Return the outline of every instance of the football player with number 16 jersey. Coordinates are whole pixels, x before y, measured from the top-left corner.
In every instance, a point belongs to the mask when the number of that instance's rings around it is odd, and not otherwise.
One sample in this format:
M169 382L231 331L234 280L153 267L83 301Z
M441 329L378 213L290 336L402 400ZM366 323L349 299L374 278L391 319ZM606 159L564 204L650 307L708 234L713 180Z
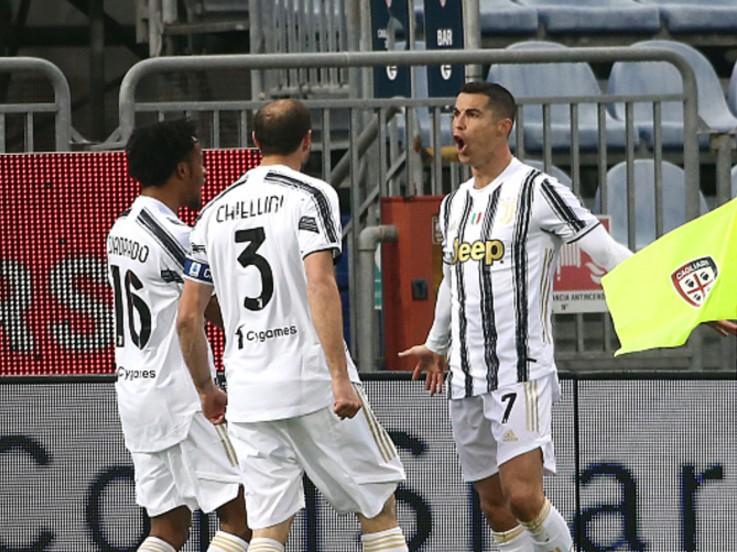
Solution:
M209 552L245 552L250 537L236 457L223 426L215 426L203 416L198 396L181 354L175 323L183 283L182 272L191 229L177 217L176 212L182 205L198 210L205 173L201 149L190 121L179 120L159 123L134 130L126 147L129 173L142 184L142 193L115 222L107 238L108 272L114 295L115 331L116 393L125 442L133 460L137 503L145 508L151 520L151 531L138 550L149 552L170 552L181 549L187 539L193 508L218 512L220 529L210 543ZM219 319L216 300L208 303L212 320ZM214 377L212 358L208 353L208 377Z

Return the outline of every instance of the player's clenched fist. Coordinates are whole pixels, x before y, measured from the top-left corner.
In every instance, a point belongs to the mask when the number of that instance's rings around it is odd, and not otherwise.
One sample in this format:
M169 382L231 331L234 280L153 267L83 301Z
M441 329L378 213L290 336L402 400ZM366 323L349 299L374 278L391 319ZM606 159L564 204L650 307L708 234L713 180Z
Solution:
M221 389L212 385L206 392L200 394L203 413L207 419L215 425L225 422L225 412L227 404L227 394Z
M332 387L334 396L333 411L340 419L350 418L354 417L361 408L362 404L350 380L348 378L333 382Z

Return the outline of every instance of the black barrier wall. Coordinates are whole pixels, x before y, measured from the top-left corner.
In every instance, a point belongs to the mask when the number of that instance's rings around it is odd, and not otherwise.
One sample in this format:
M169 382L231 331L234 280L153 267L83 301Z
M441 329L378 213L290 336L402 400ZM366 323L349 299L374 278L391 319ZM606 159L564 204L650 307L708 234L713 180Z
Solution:
M583 551L736 552L737 543L737 381L720 379L574 380L563 380L563 397L554 410L554 432L559 474L546 480L547 493L569 522ZM134 551L144 532L144 517L134 501L132 468L122 440L111 377L99 380L81 379L14 379L0 379L0 550L9 552ZM473 494L461 481L447 415L446 398L425 396L422 384L388 375L364 383L377 415L393 437L407 469L408 479L397 492L400 522L410 542L410 550L455 552L495 550ZM307 510L298 516L288 551L333 552L360 551L359 528L353 517L338 517L308 483ZM193 533L185 551L205 551L215 520L196 514Z

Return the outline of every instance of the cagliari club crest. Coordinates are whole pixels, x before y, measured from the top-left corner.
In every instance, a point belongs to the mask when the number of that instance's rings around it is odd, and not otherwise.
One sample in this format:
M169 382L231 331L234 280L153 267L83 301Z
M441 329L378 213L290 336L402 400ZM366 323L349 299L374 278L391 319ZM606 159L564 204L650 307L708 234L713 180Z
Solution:
M701 307L704 303L714 284L718 274L718 268L713 258L709 256L696 259L688 262L676 269L671 275L671 280L676 290L683 299L689 304L695 307Z

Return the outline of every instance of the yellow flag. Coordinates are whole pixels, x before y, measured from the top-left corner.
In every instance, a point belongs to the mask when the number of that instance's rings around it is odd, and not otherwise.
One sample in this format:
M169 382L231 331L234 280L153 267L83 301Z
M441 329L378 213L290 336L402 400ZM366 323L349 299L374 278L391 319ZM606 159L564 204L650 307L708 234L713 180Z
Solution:
M602 278L602 284L621 347L614 355L655 348L680 346L685 343L693 329L702 322L737 318L737 198L714 210L671 231L623 262Z

